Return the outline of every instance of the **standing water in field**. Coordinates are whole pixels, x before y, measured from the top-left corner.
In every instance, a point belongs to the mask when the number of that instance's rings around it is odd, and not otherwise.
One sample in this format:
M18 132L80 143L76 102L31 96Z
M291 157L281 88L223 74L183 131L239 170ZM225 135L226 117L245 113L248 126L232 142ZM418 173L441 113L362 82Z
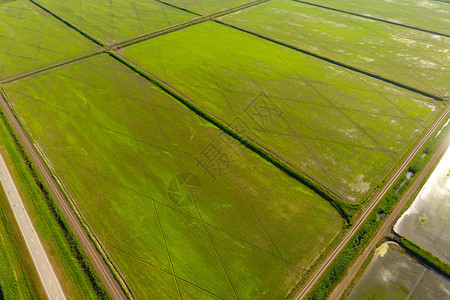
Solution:
M444 277L420 264L403 250L396 243L383 243L377 250L375 256L356 285L346 298L352 300L363 299L448 299L450 292L450 281Z
M450 147L446 152L410 207L397 222L394 229L397 233L405 237L448 263L450 260L450 160Z

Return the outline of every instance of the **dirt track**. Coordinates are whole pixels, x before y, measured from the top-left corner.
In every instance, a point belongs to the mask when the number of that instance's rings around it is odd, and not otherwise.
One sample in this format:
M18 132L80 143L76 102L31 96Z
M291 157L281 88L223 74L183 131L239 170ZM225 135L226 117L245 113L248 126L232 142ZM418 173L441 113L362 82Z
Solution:
M55 199L64 216L77 237L92 263L96 271L110 293L113 299L127 299L119 284L108 266L83 227L75 213L70 206L61 190L42 159L40 155L34 147L29 138L14 115L5 99L0 94L0 104L17 133L20 139L23 143L26 149L44 180L51 193Z
M444 111L429 129L425 135L398 168L394 174L379 192L375 196L371 202L355 223L336 247L332 250L328 256L314 272L298 292L294 298L296 300L304 298L312 289L345 246L359 229L375 207L399 177L403 174L407 167L414 157L443 121L450 111L450 106L447 106ZM396 215L393 213L385 220L389 220L391 216ZM418 177L412 186L415 186Z
M379 240L386 236L395 222L399 219L399 215L404 207L418 189L429 173L434 168L445 152L450 144L450 135L446 137L430 160L415 179L413 183L403 195L391 213L386 219L377 233L372 239L364 251L350 268L344 278L333 291L329 299L339 299L351 282L354 277L362 266L364 262L371 253Z

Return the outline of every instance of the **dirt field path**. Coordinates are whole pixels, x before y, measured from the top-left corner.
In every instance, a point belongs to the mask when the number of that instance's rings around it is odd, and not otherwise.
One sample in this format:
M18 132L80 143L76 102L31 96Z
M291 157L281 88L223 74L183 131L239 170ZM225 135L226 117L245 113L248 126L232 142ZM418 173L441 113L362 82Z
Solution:
M309 293L338 255L359 229L375 207L395 182L404 172L412 160L429 138L439 126L449 113L450 111L450 106L447 106L439 118L434 122L425 135L398 168L394 175L389 180L381 190L376 194L374 198L359 218L335 248L330 253L326 259L322 263L313 273L303 286L298 292L294 298L296 300L302 299ZM392 216L396 216L394 211L386 220L385 223L390 220ZM417 178L412 186L417 186L418 178ZM438 150L433 157L433 160L438 153ZM430 167L428 163L426 167ZM396 208L400 205L399 203Z
M64 195L52 176L46 165L15 117L5 99L0 94L0 104L14 128L44 180L51 193L54 197L64 216L74 232L91 261L96 271L114 299L128 299L108 266L83 227L75 213L67 201Z
M6 194L19 227L37 271L44 288L49 299L56 300L61 300L66 299L59 282L49 261L27 212L24 207L23 203L2 155L0 153L0 180Z
M391 214L387 218L377 233L371 240L369 244L364 251L350 268L344 279L339 284L333 291L329 299L339 299L346 289L350 284L354 277L362 266L364 262L369 256L379 240L386 236L399 217L399 215L404 207L414 194L426 178L430 171L432 171L444 154L450 145L450 134L441 144L425 167L415 179L413 183L403 195Z

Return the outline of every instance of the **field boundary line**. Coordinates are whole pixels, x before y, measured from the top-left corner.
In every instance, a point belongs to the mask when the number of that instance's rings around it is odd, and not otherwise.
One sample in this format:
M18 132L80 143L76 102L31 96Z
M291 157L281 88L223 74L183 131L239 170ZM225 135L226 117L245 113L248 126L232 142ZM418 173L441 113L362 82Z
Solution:
M103 273L95 268L95 272L107 277L108 270L113 275L113 279L108 277L108 281L101 280L105 285L111 287L115 283L119 286L119 290L124 294L122 295L118 294L116 288L116 298L114 298L111 288L108 289L115 300L116 299L123 299L125 295L127 299L133 299L132 295L124 281L114 266L110 261L103 249L82 218L78 210L66 192L64 187L54 173L41 149L35 144L26 128L22 123L12 107L3 88L0 88L0 105L3 109L10 122L12 127L17 133L25 148L36 167L43 180L48 187L50 193L54 196L55 202L70 226L83 249L94 267L94 260L99 266L103 261L108 267L103 269ZM91 252L87 251L86 246L90 243L96 250ZM101 257L101 263L99 259L93 260L90 254L95 255L95 253ZM79 225L74 228L73 226L78 220ZM83 234L87 235L87 241ZM75 229L80 229L80 225L82 229L78 231Z
M343 238L329 255L310 277L300 289L294 297L295 300L303 299L315 286L317 282L324 274L352 238L358 231L365 222L377 205L384 197L387 192L391 189L394 184L403 173L428 140L450 112L450 105L448 105L432 124L428 129L428 130L419 142L409 154L389 180L375 196L355 223Z
M330 7L328 6L317 4L299 0L290 0L292 1L300 3L307 5L313 6L324 9L330 10L341 13L348 14L354 16L368 19L393 25L404 27L406 28L424 32L428 33L442 36L446 37L450 37L450 35L448 34L441 33L431 30L425 29L411 25L396 22L383 19L363 14L348 11ZM434 0L440 2L442 2L438 0ZM444 2L447 3L449 2Z
M53 70L57 68L65 66L69 64L73 63L104 53L104 49L101 49L73 58L64 61L48 66L41 68L25 73L11 77L3 79L0 79L0 85L3 85L24 79L44 72Z
M154 0L157 2L170 7L187 12L191 14L197 15L198 16L202 16L202 15L188 9L166 2L162 0Z
M450 134L442 142L431 158L415 177L414 181L403 194L388 216L363 250L361 254L357 257L349 267L346 273L330 294L329 299L334 300L338 300L345 293L351 282L355 274L357 273L371 253L373 249L377 244L386 234L399 217L399 215L404 208L410 205L409 200L413 198L419 191L428 178L431 172L435 169L436 165L442 157L450 143ZM433 270L445 276L447 275L442 273L442 271L430 266ZM394 236L404 238L398 234L393 232ZM401 243L394 238L397 243L404 248L405 248ZM421 260L416 257L419 261Z
M105 44L85 31L69 21L57 15L33 0L29 0L29 1L55 18L62 22L67 26L78 32L102 48L89 53L44 67L25 73L20 74L9 78L0 79L0 85L2 85L10 83L60 67L97 55L104 53L110 50L115 50L132 45L170 33L195 25L212 20L212 18L222 16L247 8L271 1L272 0L258 0L214 14L206 16L198 15L201 17L195 19L170 26L157 31L142 34L133 38L108 45ZM166 2L155 0L163 4ZM9 2L18 0L6 0ZM1 5L4 2L0 2ZM176 8L181 10L181 8Z
M96 44L101 46L105 46L105 43L99 39L89 34L88 32L72 23L64 18L54 13L39 3L33 0L27 0L29 1L44 11L62 22L67 26L73 29L78 32L82 35Z
M106 46L106 50L115 50L129 46L151 39L183 29L194 25L206 22L215 18L220 17L245 9L258 5L271 1L272 0L258 0L251 2L238 6L219 12L208 15L203 16L198 14L194 12L190 12L200 17L198 18L161 29L161 30L143 34L134 38L127 40L122 41L108 46ZM164 4L165 2L158 0L154 0Z
M248 138L240 134L219 118L197 106L175 89L171 87L166 83L153 74L143 70L134 62L113 51L107 51L111 56L145 78L171 96L176 100L207 121L213 124L220 129L226 134L257 154L264 159L272 164L291 177L305 185L330 203L341 215L344 220L348 223L350 222L352 213L358 206L353 204L348 203L342 200L332 192L314 181L314 180L306 175L301 173L294 167L279 156L275 154Z
M421 90L417 89L413 87L376 74L353 66L325 56L308 51L286 43L263 35L225 22L217 19L213 19L212 21L217 23L240 31L254 36L265 40L288 48L302 53L319 59L327 62L362 74L385 82L421 95L439 101L445 101L445 97L437 95Z

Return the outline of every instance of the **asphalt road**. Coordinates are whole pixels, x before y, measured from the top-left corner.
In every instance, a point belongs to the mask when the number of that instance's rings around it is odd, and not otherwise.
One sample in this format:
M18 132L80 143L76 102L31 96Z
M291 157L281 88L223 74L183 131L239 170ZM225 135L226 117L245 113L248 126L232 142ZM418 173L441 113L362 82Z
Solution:
M88 235L73 209L67 201L64 195L44 162L27 135L14 115L6 101L0 93L0 104L3 110L6 114L10 122L14 128L18 136L23 143L26 149L44 180L51 193L55 199L64 216L75 234L92 263L97 273L110 293L113 299L127 299L126 296L112 272L93 242Z
M16 220L18 224L40 278L49 299L56 300L61 300L66 299L59 282L53 269L44 250L37 234L25 208L4 160L0 153L0 179L14 214Z
M398 168L394 174L379 192L374 197L374 198L354 224L344 236L342 240L338 244L330 253L326 258L315 270L310 277L300 289L294 298L296 300L303 299L313 288L334 260L359 229L378 203L390 189L398 178L404 173L407 167L415 156L426 142L432 135L446 117L450 111L450 105L448 105L438 119L434 122L425 135Z

